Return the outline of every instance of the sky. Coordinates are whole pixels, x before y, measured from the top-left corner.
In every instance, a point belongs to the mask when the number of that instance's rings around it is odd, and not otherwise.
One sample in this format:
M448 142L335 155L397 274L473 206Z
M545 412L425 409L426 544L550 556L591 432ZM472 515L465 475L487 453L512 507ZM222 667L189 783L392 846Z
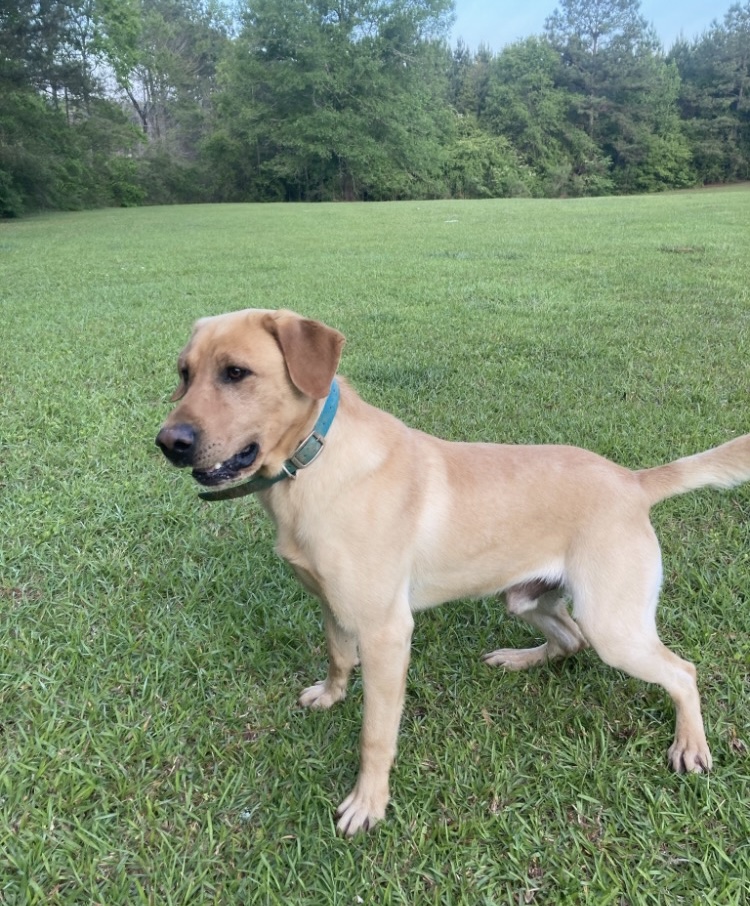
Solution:
M558 8L558 0L455 0L456 21L452 31L452 43L461 38L470 49L475 51L480 44L488 45L492 51L498 52L506 45L520 39L542 34L545 20ZM714 19L722 21L733 0L722 0L716 5L702 0L641 0L640 13L653 26L667 51L680 35L690 40L699 36Z

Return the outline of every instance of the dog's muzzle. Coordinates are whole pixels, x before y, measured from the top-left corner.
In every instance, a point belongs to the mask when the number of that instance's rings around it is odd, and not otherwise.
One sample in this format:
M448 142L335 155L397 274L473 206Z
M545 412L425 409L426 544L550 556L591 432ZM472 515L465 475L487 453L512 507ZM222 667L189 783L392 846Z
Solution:
M177 467L188 467L194 465L199 436L199 432L192 426L187 424L179 424L162 428L156 438L156 443L168 459ZM242 471L253 465L259 452L259 445L253 442L233 456L209 469L193 469L192 475L195 480L204 485L215 485L236 479Z

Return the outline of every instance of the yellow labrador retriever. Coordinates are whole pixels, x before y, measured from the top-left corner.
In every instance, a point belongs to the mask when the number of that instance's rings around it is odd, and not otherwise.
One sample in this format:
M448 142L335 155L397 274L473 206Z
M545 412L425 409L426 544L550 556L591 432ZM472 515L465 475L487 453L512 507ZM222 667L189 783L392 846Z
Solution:
M643 680L663 686L676 708L676 733L667 757L675 771L702 772L711 768L694 666L665 648L656 633L655 612L662 576L660 548L649 519L649 508L665 498L704 486L730 487L750 478L750 434L670 464L633 472L581 448L448 442L409 428L393 416L366 404L343 379L335 377L344 339L337 330L287 311L245 310L200 320L179 359L180 383L172 399L180 401L158 433L157 444L176 466L189 466L210 500L256 492L276 525L278 553L289 562L305 587L322 601L329 661L327 677L301 692L301 704L324 709L344 698L352 667L361 662L364 698L360 772L353 790L338 808L338 830L349 835L372 826L384 816L402 709L414 612L457 598L505 593L508 611L536 627L547 639L541 646L525 650L500 649L484 656L486 663L517 671L568 655L590 644L605 662ZM572 598L572 618L565 603Z

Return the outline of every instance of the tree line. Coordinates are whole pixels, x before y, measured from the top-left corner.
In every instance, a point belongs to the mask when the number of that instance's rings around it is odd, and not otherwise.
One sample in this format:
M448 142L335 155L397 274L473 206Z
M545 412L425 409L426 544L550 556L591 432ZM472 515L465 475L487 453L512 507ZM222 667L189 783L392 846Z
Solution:
M750 179L750 0L734 4L700 36L679 39L667 52L641 13L639 0L559 0L540 33L495 52L447 43L453 12L452 0L240 0L236 7L220 0L0 0L0 217L41 209L208 201L375 200L444 197L570 196L641 192Z

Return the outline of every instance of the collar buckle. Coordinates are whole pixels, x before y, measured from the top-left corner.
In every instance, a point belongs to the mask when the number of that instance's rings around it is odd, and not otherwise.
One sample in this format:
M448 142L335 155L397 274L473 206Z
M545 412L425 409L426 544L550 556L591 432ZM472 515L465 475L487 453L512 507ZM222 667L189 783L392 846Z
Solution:
M309 436L300 444L285 465L285 471L290 472L286 468L287 464L291 464L294 468L294 472L310 465L321 453L325 442L324 436L314 429ZM296 474L291 474L290 477L296 477Z

